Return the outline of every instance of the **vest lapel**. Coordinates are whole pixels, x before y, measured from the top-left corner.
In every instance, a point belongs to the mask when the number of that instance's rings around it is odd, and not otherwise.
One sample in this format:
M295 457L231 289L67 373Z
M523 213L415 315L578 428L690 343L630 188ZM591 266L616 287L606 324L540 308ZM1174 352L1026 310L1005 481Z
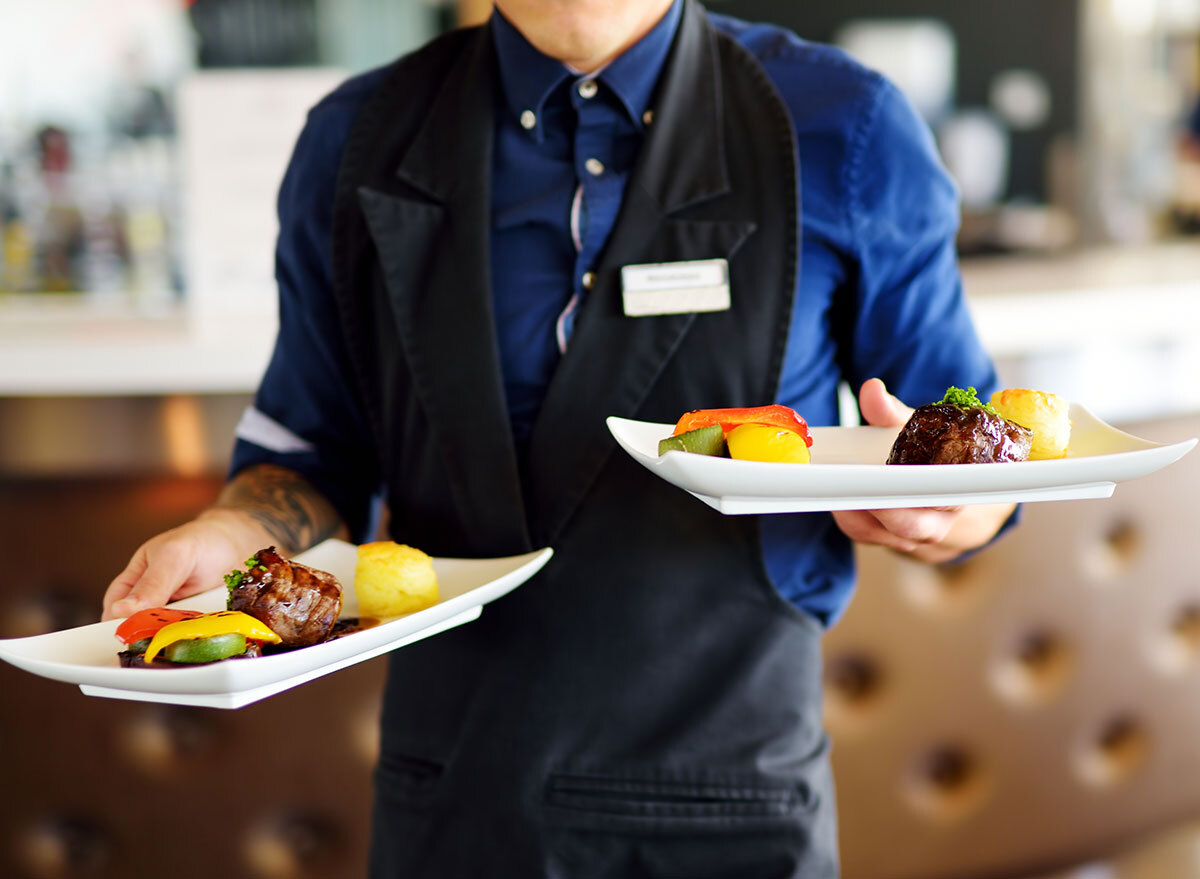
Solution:
M535 541L550 545L594 481L614 446L605 426L606 415L635 416L652 385L697 317L693 314L630 318L623 314L618 270L624 265L728 257L755 227L750 220L720 218L721 197L730 191L724 144L725 133L717 55L706 19L698 5L688 1L655 98L655 118L627 187L618 220L596 272L597 282L581 309L570 344L554 375L531 438L529 470Z
M530 547L516 459L501 378L493 315L489 263L490 210L495 62L490 28L478 30L467 60L453 67L433 107L396 171L397 185L387 191L363 188L357 194L381 262L392 314L411 372L414 388L430 422L433 442L441 451L463 527L470 533L489 535L489 543L518 549Z

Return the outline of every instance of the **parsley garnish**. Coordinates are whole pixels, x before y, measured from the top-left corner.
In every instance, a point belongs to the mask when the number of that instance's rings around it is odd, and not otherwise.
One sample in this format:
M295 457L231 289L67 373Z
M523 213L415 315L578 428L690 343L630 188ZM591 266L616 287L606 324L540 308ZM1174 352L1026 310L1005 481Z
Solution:
M260 570L266 572L269 568L260 562L257 554L246 559L244 563L247 567L246 571L235 569L224 575L224 581L228 592L227 607L231 604L233 596L233 592L240 586L246 576L252 572L256 567Z
M953 405L962 408L981 408L994 415L999 415L991 405L984 403L980 400L974 387L969 387L965 390L952 386L947 389L942 400L938 401L935 405Z
M228 595L227 602L227 609L232 600L233 593L240 585L245 576L245 572L236 569L224 575L224 580L227 590Z

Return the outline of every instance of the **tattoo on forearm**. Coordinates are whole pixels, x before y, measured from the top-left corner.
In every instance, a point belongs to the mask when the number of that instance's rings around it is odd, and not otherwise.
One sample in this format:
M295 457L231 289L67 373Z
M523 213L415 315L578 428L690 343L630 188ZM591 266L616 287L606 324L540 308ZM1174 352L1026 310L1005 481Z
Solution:
M299 474L268 463L249 468L241 473L224 488L215 506L219 508L234 509L248 514L263 526L278 542L279 548L292 553L299 552L337 533L342 525L340 516L328 500Z

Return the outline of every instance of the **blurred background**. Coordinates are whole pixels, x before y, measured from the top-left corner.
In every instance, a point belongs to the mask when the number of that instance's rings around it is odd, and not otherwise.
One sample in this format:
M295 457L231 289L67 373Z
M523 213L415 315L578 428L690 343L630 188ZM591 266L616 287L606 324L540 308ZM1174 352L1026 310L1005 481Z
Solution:
M449 28L487 16L488 2L443 0L0 0L0 549L9 564L0 638L34 634L95 621L103 589L143 538L187 519L217 495L235 426L268 359L275 334L274 194L306 109L347 75L387 61ZM860 598L827 642L828 721L834 742L848 879L1200 877L1200 579L1192 562L1200 471L1188 458L1168 472L1119 488L1113 500L1030 507L1020 532L962 565L933 571L865 552ZM712 10L786 25L808 39L833 42L895 79L929 123L964 199L960 249L969 303L1006 384L1052 390L1145 437L1177 441L1200 430L1200 0L843 0L839 3L726 0ZM167 868L175 876L361 876L382 667L377 660L233 713L86 699L75 690L0 666L0 876L136 876Z

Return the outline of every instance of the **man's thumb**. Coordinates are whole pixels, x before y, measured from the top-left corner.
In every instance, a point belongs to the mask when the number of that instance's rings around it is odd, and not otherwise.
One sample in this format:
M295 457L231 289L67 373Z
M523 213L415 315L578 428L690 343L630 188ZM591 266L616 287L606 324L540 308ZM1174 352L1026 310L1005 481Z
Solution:
M864 420L871 426L901 426L908 420L913 410L889 392L883 381L877 378L873 378L866 381L860 390L859 403Z

